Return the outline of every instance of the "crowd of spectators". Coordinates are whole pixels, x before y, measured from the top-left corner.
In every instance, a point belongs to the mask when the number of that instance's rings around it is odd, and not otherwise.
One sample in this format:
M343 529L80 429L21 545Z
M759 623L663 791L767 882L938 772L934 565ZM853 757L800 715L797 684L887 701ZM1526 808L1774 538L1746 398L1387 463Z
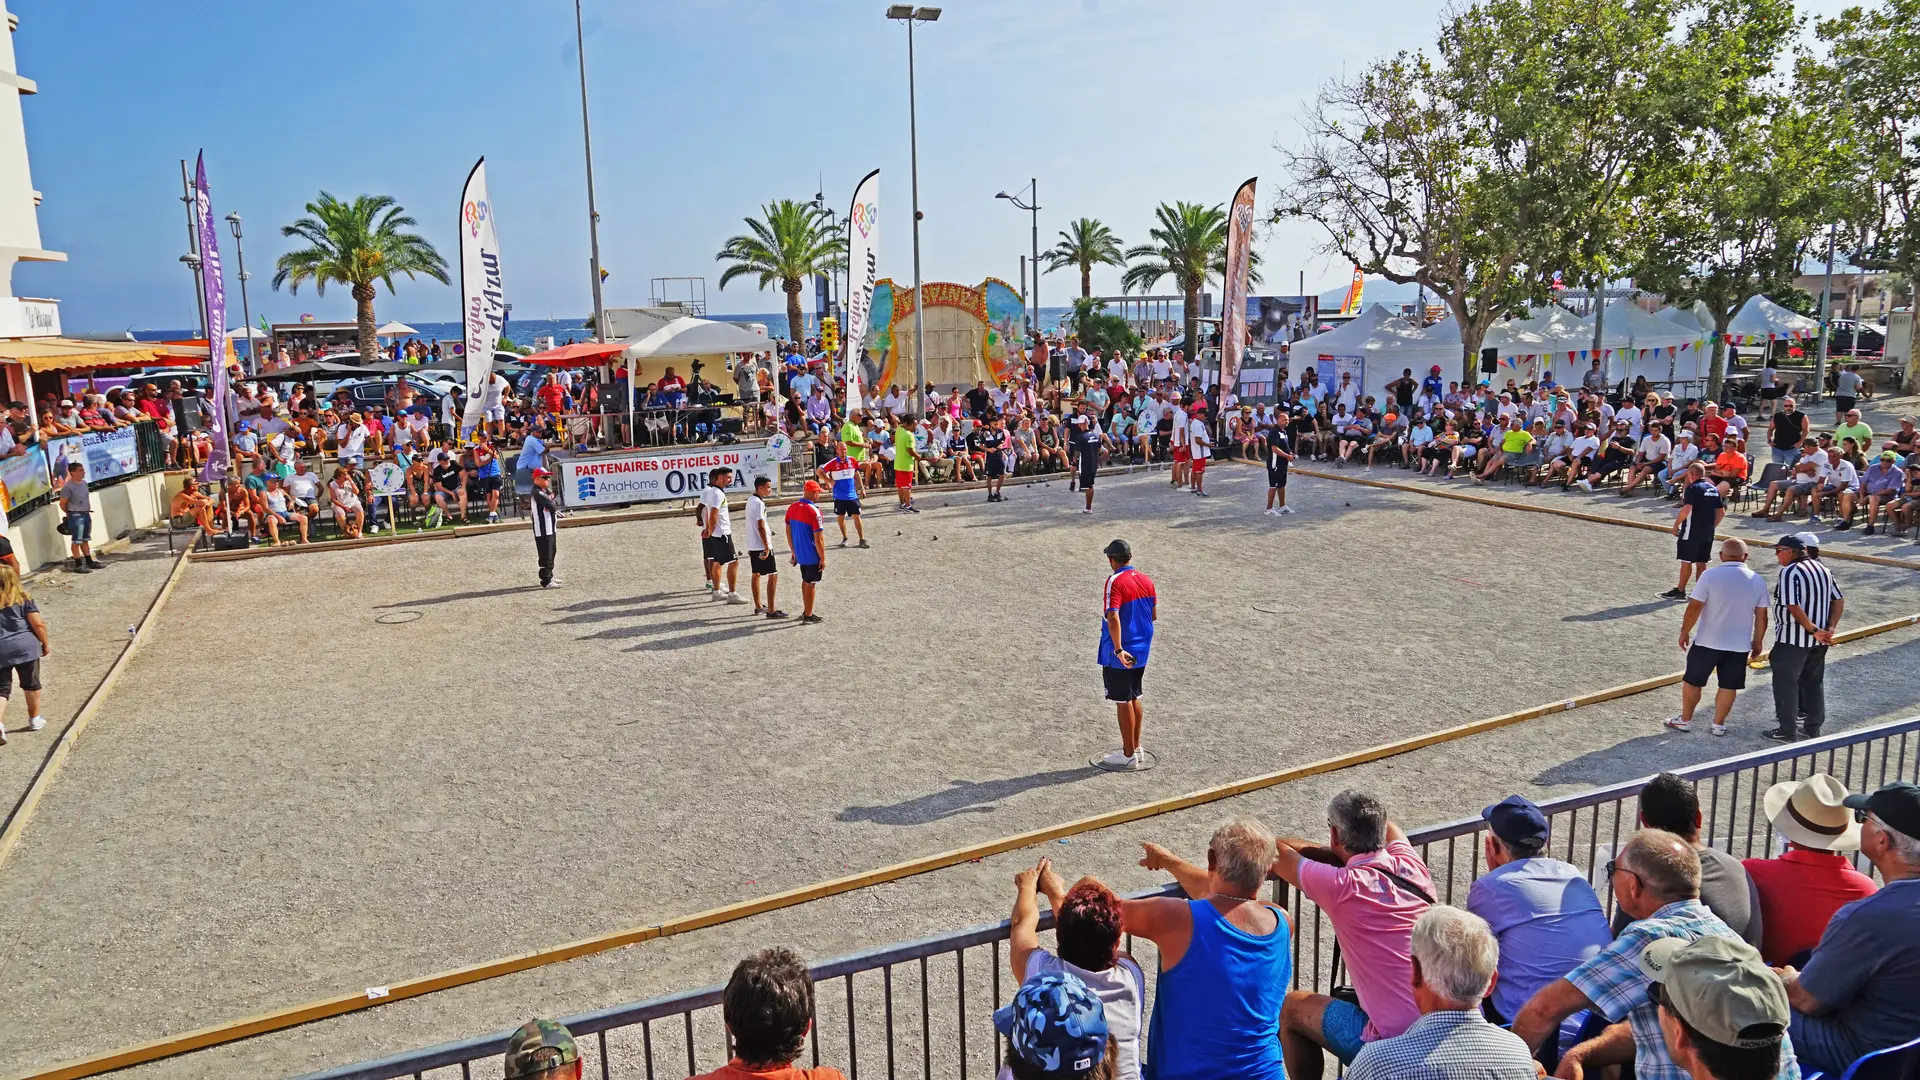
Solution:
M1920 786L1899 782L1856 796L1826 774L1778 783L1765 794L1764 813L1786 850L1744 863L1699 841L1697 800L1683 778L1662 773L1642 793L1638 825L1606 862L1603 878L1621 914L1613 926L1585 873L1548 853L1550 822L1538 805L1516 795L1484 810L1486 871L1472 884L1464 908L1438 903L1430 871L1376 796L1349 790L1331 800L1326 842L1276 837L1254 819L1232 818L1215 829L1202 866L1147 842L1140 865L1168 873L1185 896L1124 899L1090 875L1067 887L1047 858L1016 875L1008 953L1017 992L992 1018L1005 1043L1004 1079L1091 1078L1098 1080L1314 1080L1333 1056L1354 1080L1583 1080L1614 1067L1643 1080L1782 1080L1841 1072L1861 1057L1920 1037ZM796 1067L811 1028L814 992L804 962L787 949L769 949L739 963L722 999L734 1059L696 1080L840 1080L837 1069ZM1273 877L1297 888L1329 918L1337 943L1330 993L1291 989L1297 932L1284 907L1259 898ZM513 1080L577 1078L579 1054L563 1027L535 1020L512 1036L504 1074ZM1148 977L1124 947L1127 936L1152 941L1159 957L1149 1010ZM1055 949L1041 943L1040 900L1054 912ZM1878 883L1849 864L1856 851L1880 875Z

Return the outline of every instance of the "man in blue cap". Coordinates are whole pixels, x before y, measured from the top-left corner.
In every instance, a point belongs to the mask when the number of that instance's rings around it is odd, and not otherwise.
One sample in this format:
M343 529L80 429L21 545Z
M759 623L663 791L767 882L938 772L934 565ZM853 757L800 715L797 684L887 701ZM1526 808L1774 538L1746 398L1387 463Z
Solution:
M1603 908L1585 874L1573 864L1546 855L1550 829L1547 817L1536 804L1516 794L1482 811L1489 828L1482 844L1488 870L1471 885L1465 908L1486 921L1500 944L1499 976L1489 1002L1499 1021L1510 1021L1535 992L1597 954L1613 937ZM1577 1031L1580 1017L1574 1017L1572 1030Z
M1007 1068L1015 1080L1054 1080L1058 1078L1087 1078L1091 1080L1113 1080L1116 1074L1117 1047L1108 1032L1103 1003L1081 979L1068 972L1044 972L1023 984L1011 1004L994 1012L994 1028L1008 1038Z

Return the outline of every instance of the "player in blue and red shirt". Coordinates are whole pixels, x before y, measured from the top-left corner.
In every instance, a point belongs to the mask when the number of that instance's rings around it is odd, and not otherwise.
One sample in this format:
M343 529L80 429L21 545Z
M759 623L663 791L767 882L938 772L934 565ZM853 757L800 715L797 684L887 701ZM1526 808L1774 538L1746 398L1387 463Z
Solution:
M799 567L802 579L803 611L801 623L820 623L823 618L814 613L815 590L824 573L825 553L823 523L814 499L823 493L821 486L813 481L807 481L803 490L803 498L787 507L784 513L785 525L789 540L790 561Z
M830 483L834 502L834 511L841 535L840 547L847 547L847 518L852 516L858 537L858 546L862 548L870 547L865 538L857 483L860 465L849 456L845 442L836 440L831 444L836 456L820 467L819 476Z
M1143 716L1141 699L1144 670L1148 661L1157 615L1157 595L1151 579L1130 565L1131 549L1124 540L1114 539L1104 549L1112 571L1104 587L1103 618L1098 657L1102 670L1106 699L1115 703L1122 747L1103 756L1097 763L1113 770L1142 768L1145 759L1140 745Z

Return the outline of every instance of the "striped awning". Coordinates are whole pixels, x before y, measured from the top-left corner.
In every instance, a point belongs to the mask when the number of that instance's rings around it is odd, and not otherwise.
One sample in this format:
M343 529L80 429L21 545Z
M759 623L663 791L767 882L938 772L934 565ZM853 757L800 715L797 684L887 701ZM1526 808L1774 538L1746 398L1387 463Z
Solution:
M55 337L42 338L0 339L0 360L10 360L20 363L30 372L62 370L157 366L183 366L205 361L210 353L205 345L185 345L164 343L96 341Z

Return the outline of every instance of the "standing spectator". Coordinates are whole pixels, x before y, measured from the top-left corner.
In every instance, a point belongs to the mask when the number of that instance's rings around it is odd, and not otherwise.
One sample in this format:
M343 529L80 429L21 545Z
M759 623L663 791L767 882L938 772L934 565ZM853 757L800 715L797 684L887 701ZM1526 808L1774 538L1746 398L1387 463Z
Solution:
M1682 505L1676 516L1672 531L1677 540L1676 549L1680 565L1678 585L1662 595L1665 599L1686 600L1689 580L1694 574L1705 576L1715 534L1726 514L1725 501L1716 485L1707 478L1705 465L1695 458L1685 465L1685 487L1682 494Z
M730 977L722 998L722 1012L734 1055L721 1069L701 1074L691 1080L844 1080L839 1070L827 1067L804 1068L793 1064L803 1053L814 1017L814 986L805 962L789 948L777 947L760 951L739 962Z
M1749 550L1743 541L1731 537L1720 545L1720 564L1701 574L1687 605L1678 641L1687 656L1681 689L1682 712L1664 721L1667 728L1688 732L1709 673L1716 675L1717 687L1711 731L1716 736L1727 735L1726 722L1739 690L1744 689L1749 660L1757 661L1765 649L1768 596L1765 580L1746 566ZM1691 488L1702 488L1719 494L1702 478Z
M1481 1003L1494 986L1501 950L1486 922L1474 914L1449 906L1432 906L1416 921L1411 934L1413 997L1421 1016L1401 1035L1372 1042L1360 1051L1347 1075L1352 1080L1532 1080L1538 1073L1526 1044L1510 1032L1495 1026L1482 1014Z
M1785 851L1773 858L1747 858L1741 863L1755 887L1763 919L1764 934L1759 948L1769 965L1802 964L1826 930L1835 912L1845 905L1873 894L1878 889L1871 878L1854 869L1842 852L1858 851L1861 827L1844 804L1848 790L1830 775L1816 774L1804 780L1786 780L1767 789L1762 803L1770 829L1785 841Z
M703 550L709 577L711 599L736 604L748 602L737 593L737 555L733 547L730 511L726 498L726 490L732 481L732 469L720 467L710 471L707 485L702 491L700 497ZM723 570L725 583L722 588Z
M772 480L765 476L756 476L746 506L746 516L748 532L747 548L750 566L750 584L755 614L765 614L766 618L776 620L788 617L786 613L778 610L775 600L778 570L774 555L765 499L772 489ZM761 599L761 577L766 577L765 604Z
M1780 1071L1783 1043L1789 1027L1790 1011L1784 985L1749 945L1711 936L1691 943L1670 939L1654 942L1643 951L1638 964L1653 984L1648 992L1657 1002L1657 1019L1669 1058L1693 1080L1751 1080L1775 1076Z
M1035 867L1018 873L1009 934L1009 956L1014 977L1022 986L1045 974L1067 974L1079 979L1102 1002L1108 1032L1116 1045L1114 1076L1119 1080L1138 1080L1142 1058L1146 995L1145 976L1135 959L1121 951L1123 915L1121 901L1110 889L1091 877L1083 878L1069 891L1053 869L1050 860L1043 857ZM1045 895L1055 916L1055 933L1059 948L1057 955L1041 946L1038 935L1039 908L1036 895Z
M1292 976L1290 928L1284 910L1256 899L1276 850L1272 835L1257 821L1241 817L1221 823L1211 836L1205 869L1183 861L1155 843L1144 844L1143 868L1168 871L1188 896L1122 900L1123 930L1155 943L1161 961L1148 1037L1149 1072L1159 1080L1283 1080L1293 1073L1284 1062L1278 1037L1283 994Z
M1858 415L1855 407L1864 381L1857 371L1857 366L1849 364L1835 375L1835 423L1840 424L1844 421L1858 422Z
M816 624L824 620L814 612L817 584L823 579L826 559L821 519L814 501L822 492L820 484L808 480L803 487L803 498L785 508L784 519L789 544L790 562L801 569L803 604L802 623Z
M1606 868L1616 900L1631 922L1609 946L1562 978L1545 986L1522 1008L1512 1030L1537 1052L1562 1020L1585 1008L1600 1013L1612 1026L1563 1054L1555 1076L1572 1080L1612 1065L1632 1064L1636 1080L1685 1080L1686 1074L1668 1053L1661 1034L1658 1009L1646 994L1649 980L1639 961L1642 953L1656 941L1675 938L1687 943L1711 936L1738 941L1738 936L1700 901L1701 864L1694 847L1681 837L1658 829L1644 828L1634 833ZM1777 1075L1783 1080L1796 1080L1799 1075L1789 1048Z
M1771 462L1778 464L1790 464L1797 460L1803 443L1809 437L1810 421L1806 415L1797 411L1795 399L1785 396L1780 403L1780 409L1771 416L1768 428L1768 441L1771 452ZM1766 399L1763 388L1763 408Z
M1764 926L1754 886L1736 857L1700 842L1702 813L1696 789L1688 780L1667 771L1652 777L1642 788L1638 802L1637 822L1642 828L1659 830L1679 836L1692 847L1700 864L1698 895L1705 907L1742 939L1757 946L1763 938ZM1616 934L1624 930L1631 918L1623 910L1616 912L1612 925Z
M1836 912L1803 971L1780 968L1792 1009L1791 1036L1810 1068L1838 1074L1865 1053L1910 1041L1920 1032L1920 786L1899 781L1868 795L1849 795L1844 802L1862 822L1859 849L1879 872L1884 884L1875 894L1842 907Z
M543 588L554 588L561 584L553 576L557 549L557 519L558 503L554 500L550 487L550 472L542 466L531 469L532 530L537 552L539 585Z
M41 659L50 653L50 642L43 618L36 604L22 586L17 568L0 562L0 746L6 743L4 715L16 675L24 695L29 716L26 730L38 732L46 726L41 712Z
M502 485L502 470L497 450L489 439L483 436L476 439L472 448L473 472L470 488L485 500L487 508L487 523L498 523L498 510Z
M76 573L86 573L105 567L92 554L90 542L92 522L91 498L85 475L85 465L79 462L70 462L66 478L59 489L58 499L64 516L65 531L69 537L70 558L69 569Z
M1810 551L1802 536L1783 536L1774 547L1781 570L1774 586L1773 601L1776 641L1768 657L1773 676L1776 727L1764 734L1773 741L1794 742L1802 729L1808 737L1818 736L1825 721L1824 674L1826 655L1845 608L1844 597L1825 566Z
M914 433L914 418L911 414L895 415L891 437L894 449L893 460L893 480L899 502L899 512L919 513L912 496L912 487L917 471L920 452Z
M581 1080L583 1065L577 1047L568 1029L563 1025L543 1019L534 1019L510 1035L504 1057L504 1080Z
M1499 943L1499 978L1490 999L1496 1019L1508 1022L1537 991L1597 954L1613 937L1604 909L1582 869L1546 854L1550 823L1537 805L1516 794L1483 810L1482 817L1489 825L1482 845L1488 870L1470 885L1466 908L1486 921Z
M1324 1068L1322 1048L1350 1066L1365 1043L1402 1034L1420 1015L1412 994L1411 934L1414 923L1435 902L1431 875L1397 824L1389 820L1381 802L1371 794L1349 790L1334 796L1328 810L1330 841L1324 848L1298 838L1281 838L1272 872L1295 886L1327 914L1345 958L1359 1003L1305 990L1289 991L1281 1015L1281 1040L1292 1080L1318 1080Z
M1097 657L1102 670L1106 699L1115 705L1121 740L1121 749L1104 755L1097 764L1112 770L1132 770L1144 767L1141 739L1143 725L1142 686L1157 621L1157 595L1152 580L1131 566L1131 548L1124 540L1115 538L1103 550L1111 570L1103 591L1103 619Z

